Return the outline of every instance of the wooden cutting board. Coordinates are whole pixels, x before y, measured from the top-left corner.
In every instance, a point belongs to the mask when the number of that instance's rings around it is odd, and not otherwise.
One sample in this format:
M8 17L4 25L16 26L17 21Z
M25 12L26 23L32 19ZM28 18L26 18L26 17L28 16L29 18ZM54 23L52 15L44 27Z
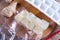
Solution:
M50 25L47 30L44 31L42 39L43 38L44 38L48 36L55 28L56 27L56 23L49 18L40 11L25 1L23 0L17 0L18 3L23 7L28 10L28 11L33 13L38 17L47 21L51 24ZM18 7L17 9L19 9ZM16 1L16 0L15 0L15 1Z

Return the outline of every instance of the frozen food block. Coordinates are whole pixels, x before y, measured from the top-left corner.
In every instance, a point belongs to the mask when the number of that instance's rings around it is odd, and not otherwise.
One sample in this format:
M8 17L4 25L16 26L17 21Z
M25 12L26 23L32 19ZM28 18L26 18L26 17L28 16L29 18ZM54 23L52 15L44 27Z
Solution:
M12 2L9 6L5 7L1 12L2 15L9 17L11 17L13 14L14 13L16 12L16 8L17 2Z
M40 26L45 30L48 28L49 24L50 23L42 19L41 21L42 21Z
M23 11L18 14L15 16L15 20L19 23L20 22L28 29L33 31L34 32L38 34L40 34L40 32L42 32L48 28L49 23L44 20L42 20L34 15L34 14L30 12L30 13L26 11L23 10Z

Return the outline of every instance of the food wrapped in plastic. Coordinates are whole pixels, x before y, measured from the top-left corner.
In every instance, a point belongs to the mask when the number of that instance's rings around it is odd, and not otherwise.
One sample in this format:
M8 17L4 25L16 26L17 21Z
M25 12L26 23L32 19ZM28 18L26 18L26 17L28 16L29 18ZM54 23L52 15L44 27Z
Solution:
M17 2L14 2L14 0L11 4L4 8L3 9L1 12L1 14L7 17L11 17L13 14L14 13L16 12L16 8Z
M26 34L26 38L28 36L28 39L30 38L31 39L32 38L33 39L32 37L34 37L35 36L35 38L34 39L37 38L37 39L40 38L39 40L42 38L43 32L44 30L46 30L48 27L49 26L49 23L47 21L39 19L38 17L35 16L33 13L27 11L27 10L24 10L19 13L15 16L15 19L18 24L22 24L24 29L25 28L26 29L26 32L27 34ZM46 26L44 26L46 24ZM22 28L22 26L20 28ZM42 26L39 25L42 25ZM43 24L43 23L45 23ZM29 31L31 31L29 32ZM42 26L43 26L43 27ZM30 35L30 36L29 36ZM31 38L30 38L31 37Z

